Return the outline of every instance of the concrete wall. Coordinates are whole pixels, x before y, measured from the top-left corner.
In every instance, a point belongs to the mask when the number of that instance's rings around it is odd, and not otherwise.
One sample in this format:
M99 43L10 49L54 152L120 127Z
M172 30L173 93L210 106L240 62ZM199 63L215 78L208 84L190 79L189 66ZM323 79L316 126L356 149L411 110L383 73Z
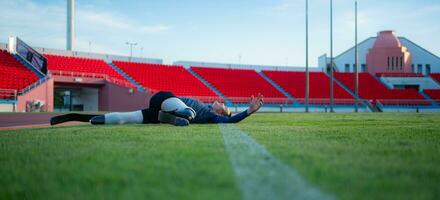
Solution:
M106 54L92 53L87 52L71 51L62 50L56 49L46 48L36 47L32 47L36 50L41 53L46 54L52 54L68 56L74 56L87 58L102 59L108 62L111 62L112 60L129 61L129 59L134 62L147 63L162 64L163 60L161 59L149 58L144 58L134 57L130 58L129 56L115 55Z
M394 88L395 85L418 85L420 90L420 91L426 89L440 89L440 85L430 77L403 77L405 78L399 77L381 77L380 80L390 88Z
M17 97L17 110L18 112L22 112L26 111L26 104L28 101L39 100L44 102L45 104L44 108L46 108L42 111L49 112L53 112L54 106L53 102L54 98L53 93L54 95L54 80L55 79L51 78L50 79L25 94L21 95Z
M334 61L337 67L337 71L341 72L345 72L345 65L348 64L350 65L350 72L354 72L353 67L355 63L355 51L354 47L352 47L334 58ZM365 40L360 43L358 48L359 52L359 71L361 71L362 64L366 64L366 56L368 52L369 49L372 48L376 39L375 37L372 37ZM325 68L325 63L325 62L320 61L320 65L321 68ZM321 66L323 63L324 65L322 66Z
M404 37L399 37L400 41L402 45L407 47L412 56L412 63L413 63L416 70L418 65L422 65L422 72L419 73L427 74L426 73L426 65L431 65L431 71L436 73L440 73L440 58L436 55L433 54L427 50L420 46L414 43L408 39Z
M0 112L13 112L14 110L14 103L4 103L0 102Z
M99 92L99 111L133 111L147 108L152 94L148 92L143 92L129 89L112 83L108 83L101 88Z
M173 63L175 64L173 65L180 65L186 68L193 66L203 67L220 68L242 69L253 69L257 71L265 70L286 71L305 71L305 67L287 66L277 66L255 65L238 64L226 63L205 62L193 61L177 61ZM321 69L317 67L310 67L310 71L321 71Z

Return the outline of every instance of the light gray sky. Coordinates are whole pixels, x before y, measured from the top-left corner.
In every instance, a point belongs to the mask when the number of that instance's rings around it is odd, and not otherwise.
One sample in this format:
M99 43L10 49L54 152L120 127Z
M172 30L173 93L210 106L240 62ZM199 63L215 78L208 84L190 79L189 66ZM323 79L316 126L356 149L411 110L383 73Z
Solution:
M305 66L305 21L304 14L305 0L150 0L146 1L124 0L76 0L76 50L88 52L90 40L93 52L129 55L129 49L125 42L130 41L139 43L134 52L135 56L162 58L168 63L179 60L189 60L237 63L240 55L244 64ZM440 55L440 0L359 0L359 36L360 40L376 35L378 31L391 29L396 31L399 36L404 36L436 54ZM1 13L0 22L0 42L6 42L8 36L18 36L33 46L65 49L66 0L0 0ZM329 52L329 0L310 0L310 64L316 66L318 56ZM335 55L342 52L354 44L354 0L334 0L334 47ZM140 47L144 48L141 56Z

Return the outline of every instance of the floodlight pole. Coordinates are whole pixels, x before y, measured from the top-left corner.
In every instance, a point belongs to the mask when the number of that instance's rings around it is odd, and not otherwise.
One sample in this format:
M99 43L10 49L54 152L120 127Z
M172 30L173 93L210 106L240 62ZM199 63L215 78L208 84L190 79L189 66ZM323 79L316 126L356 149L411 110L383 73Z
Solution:
M74 24L75 24L74 16L75 14L75 0L67 0L67 15L66 34L66 50L71 51L75 50L74 49L75 28Z
M358 112L359 94L359 68L358 70L359 64L359 58L358 53L359 55L358 48L358 21L357 4L357 0L355 2L355 112Z
M333 64L333 0L330 0L330 112L334 112L334 81Z
M127 42L125 43L130 46L130 55L129 60L130 62L132 58L133 48L133 47L137 45L137 43Z
M308 113L309 111L309 60L308 62L309 57L308 38L308 0L306 0L306 37L306 75L305 82L306 80L305 87L306 85L305 92L305 112Z

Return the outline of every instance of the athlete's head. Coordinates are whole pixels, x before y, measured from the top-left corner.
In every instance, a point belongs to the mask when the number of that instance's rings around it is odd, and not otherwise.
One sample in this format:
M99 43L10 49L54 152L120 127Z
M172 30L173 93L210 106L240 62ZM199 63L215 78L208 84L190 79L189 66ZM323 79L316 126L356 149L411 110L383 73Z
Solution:
M230 110L222 103L221 103L217 101L215 101L212 105L212 107L213 111L220 115L226 116L230 116L231 114Z

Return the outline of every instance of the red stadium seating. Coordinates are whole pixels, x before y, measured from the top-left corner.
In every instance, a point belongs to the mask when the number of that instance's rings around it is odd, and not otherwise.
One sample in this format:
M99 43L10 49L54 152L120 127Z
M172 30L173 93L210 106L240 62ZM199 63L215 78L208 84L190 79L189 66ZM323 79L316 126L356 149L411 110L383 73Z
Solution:
M202 67L192 67L190 68L206 80L223 94L229 98L232 102L237 103L248 103L250 96L260 93L265 97L265 102L271 104L286 103L290 103L286 96L268 82L260 75L254 70L240 69L209 68Z
M146 88L150 89L154 92L159 91L170 91L179 96L194 97L206 102L211 102L215 100L220 101L224 101L204 84L193 75L181 66L173 66L157 64L151 64L117 61L113 61L113 63Z
M369 73L359 73L359 94L361 98L369 100L374 102L378 100L383 104L388 104L393 105L397 104L408 105L422 105L429 104L423 96L419 94L417 90L413 89L389 89L386 87ZM347 73L339 72L335 73L335 77L345 85L353 91L355 90L355 77L354 73Z
M427 89L429 90L424 90L424 93L431 97L432 99L438 103L440 103L440 89Z
M83 58L66 56L50 55L44 55L48 60L48 70L58 72L54 74L59 74L70 75L66 72L74 72L72 74L77 74L84 73L84 77L91 77L104 78L108 76L110 80L109 81L115 82L114 83L130 87L135 88L135 86L127 80L120 74L110 66L102 60L97 59Z
M281 87L294 97L298 99L302 103L304 103L305 93L305 72L279 71L263 71L264 74L274 81ZM330 95L330 79L325 73L321 72L310 72L310 77L309 81L310 87L309 92L310 104L328 104ZM343 88L334 81L334 95L336 104L354 104L353 96Z
M22 64L17 60L10 54L4 50L0 50L0 89L16 90L20 90L30 85L38 80L38 76ZM10 95L6 95L3 90L1 97L0 98L10 98Z
M431 77L439 83L440 83L440 73L434 73L430 74Z

